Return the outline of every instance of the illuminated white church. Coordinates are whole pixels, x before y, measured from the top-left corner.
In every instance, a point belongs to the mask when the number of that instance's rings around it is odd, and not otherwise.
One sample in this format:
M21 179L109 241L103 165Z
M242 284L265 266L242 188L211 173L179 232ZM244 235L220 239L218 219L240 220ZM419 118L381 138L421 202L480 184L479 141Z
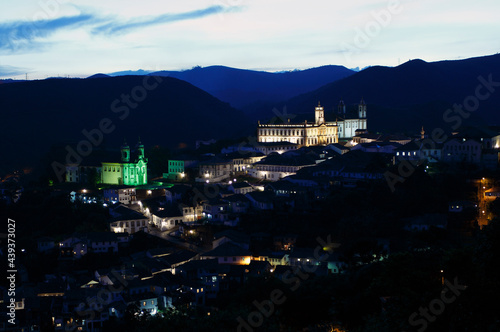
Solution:
M325 145L333 143L338 143L339 138L344 139L351 138L356 135L356 130L367 130L366 105L362 99L358 107L358 112L357 117L351 118L347 116L344 102L341 100L338 106L338 112L336 121L326 122L324 109L319 103L315 110L315 123L309 123L305 121L301 123L265 124L258 123L258 142L264 143L277 142L282 142L284 141L296 144L300 146Z

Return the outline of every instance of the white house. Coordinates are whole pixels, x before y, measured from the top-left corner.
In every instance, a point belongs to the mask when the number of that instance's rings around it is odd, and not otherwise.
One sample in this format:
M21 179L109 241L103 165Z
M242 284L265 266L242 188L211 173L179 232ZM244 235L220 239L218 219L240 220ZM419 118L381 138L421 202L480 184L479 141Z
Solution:
M193 223L198 222L198 220L202 219L203 215L203 206L201 205L191 206L184 204L179 204L179 208L181 209L183 216L183 222L186 223Z
M135 187L125 186L119 186L117 187L112 187L103 189L104 201L112 203L121 203L127 205L137 201L136 189Z
M245 181L241 182L235 182L228 186L228 190L233 192L236 194L245 194L249 192L251 192L255 190L254 187L247 182Z
M177 205L171 204L161 208L157 211L151 213L152 217L152 223L162 231L174 228L175 226L179 225L183 222L184 218L183 214Z
M148 232L148 227L149 221L148 217L144 216L143 214L123 206L118 206L112 213L110 210L110 214L114 215L115 217L109 220L110 224L110 231L116 233L125 233L132 234L141 231Z

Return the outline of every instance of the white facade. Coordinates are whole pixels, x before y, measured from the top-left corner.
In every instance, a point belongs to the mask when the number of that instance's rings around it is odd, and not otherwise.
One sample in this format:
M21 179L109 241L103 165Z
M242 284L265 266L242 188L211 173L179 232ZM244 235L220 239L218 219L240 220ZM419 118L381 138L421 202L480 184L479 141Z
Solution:
M361 129L367 129L366 126L366 119L344 119L346 120L336 122L338 123L338 137L342 139L343 138L351 138L355 136L356 134L356 130Z
M227 162L212 162L200 163L199 168L199 173L200 179L205 180L215 180L219 181L228 177L232 174L233 170L233 163L229 161Z
M466 162L478 164L481 162L482 147L481 143L473 139L458 138L454 138L444 143L442 152L443 160L447 162Z
M288 176L296 174L297 171L304 167L313 166L317 164L307 165L292 166L282 165L257 164L249 170L248 174L254 178L267 180L276 181Z
M104 201L114 203L118 202L127 205L133 202L136 202L136 189L127 187L125 188L108 188L103 190Z
M149 221L145 216L144 218L131 220L118 220L110 223L110 231L116 233L122 233L126 232L130 234L140 231L148 232L148 225Z
M258 142L264 143L279 142L288 142L296 144L300 146L324 145L338 142L337 126L336 122L325 122L324 108L319 105L315 108L315 123L310 123L306 122L297 124L288 123L284 124L258 124Z
M197 221L202 218L203 214L203 206L199 205L195 207L183 205L180 205L180 208L183 214L183 222L186 223L192 223Z
M366 115L367 111L366 109L366 105L362 99L358 107L358 119L344 119L337 121L338 129L338 138L342 139L351 138L355 136L358 129L363 130L367 130L367 122ZM343 106L343 101L339 105L339 109L343 107L343 113L345 113L345 106Z
M168 230L173 228L178 225L179 225L183 222L184 218L182 214L175 216L162 217L157 215L153 213L152 216L152 223L162 231Z
M362 99L358 107L358 117L354 119L337 118L335 122L326 122L324 108L319 105L315 108L315 123L310 123L306 122L293 124L289 122L281 124L258 124L258 142L262 143L281 142L288 142L303 146L325 145L334 143L338 143L338 138L351 138L355 136L358 129L363 130L367 130L366 105ZM345 117L345 106L343 106L343 111L340 115Z

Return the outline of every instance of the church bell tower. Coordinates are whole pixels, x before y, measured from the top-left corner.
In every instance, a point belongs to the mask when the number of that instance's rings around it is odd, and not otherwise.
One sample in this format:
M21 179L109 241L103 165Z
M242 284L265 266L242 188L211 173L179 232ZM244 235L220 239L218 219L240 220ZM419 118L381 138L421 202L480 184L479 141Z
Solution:
M315 109L315 121L316 125L321 125L325 123L324 113L324 109L320 104L320 102L318 102L318 106Z
M359 116L360 119L366 119L366 105L363 98L361 100L358 108Z
M127 143L125 139L124 142L122 146L121 147L121 161L126 163L130 162L130 148Z

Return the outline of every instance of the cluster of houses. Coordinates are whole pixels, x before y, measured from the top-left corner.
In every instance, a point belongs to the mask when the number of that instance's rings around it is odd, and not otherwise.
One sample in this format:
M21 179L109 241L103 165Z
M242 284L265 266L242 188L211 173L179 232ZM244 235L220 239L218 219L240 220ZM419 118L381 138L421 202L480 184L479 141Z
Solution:
M218 155L199 161L197 182L222 182L230 180L235 176L242 174L248 175L258 180L275 181L298 175L302 169L308 168L309 172L302 172L302 174L319 174L346 179L348 183L353 179L373 179L380 178L380 170L368 174L364 163L355 163L347 162L342 158L345 154L355 152L363 152L367 154L377 154L390 159L389 164L396 164L404 160L411 161L425 161L429 163L443 162L452 164L461 163L475 165L479 168L494 169L498 168L500 141L500 128L491 128L467 127L448 136L444 134L438 137L434 133L426 134L423 128L419 137L409 137L402 135L393 135L371 134L365 131L361 131L350 140L339 143L333 143L326 145L319 145L303 146L286 141L280 142L260 142L254 145L240 145L226 148ZM344 164L350 171L338 172L338 164ZM325 161L338 158L340 161L319 166ZM323 169L322 173L310 170L315 166ZM328 172L326 165L331 165L332 169Z
M102 331L106 323L113 318L122 319L131 310L140 315L155 315L170 308L195 307L211 312L210 302L222 293L242 287L249 278L263 276L280 278L286 273L305 265L317 275L340 274L346 266L337 253L316 250L312 248L295 248L297 235L285 234L274 237L266 233L247 234L230 229L212 235L211 249L201 252L172 246L167 244L142 251L130 250L130 238L143 236L145 240L152 236L142 232L133 234L123 233L76 233L57 241L47 237L37 240L37 250L44 254L57 253L58 267L41 282L31 282L22 266L19 270L21 281L16 291L16 328L22 327L29 331L39 331L47 322L52 323L55 330ZM118 260L104 269L82 270L73 268L75 260L79 260L91 253L114 253ZM5 297L7 289L0 288ZM7 329L7 324L0 327Z
M142 149L137 160L130 159L130 148L124 144L121 159L112 165L68 165L67 181L84 184L90 178L99 178L102 167L106 167L107 178L113 178L113 185L107 185L101 190L81 189L70 193L70 200L86 203L100 203L109 208L108 232L74 233L61 238L40 237L37 241L37 250L43 254L57 254L58 267L41 282L32 282L21 265L19 270L20 281L16 297L16 317L26 330L40 330L46 318L58 330L101 331L104 325L114 317L122 320L132 306L138 315L154 315L169 308L199 307L210 312L210 305L221 293L235 290L253 276L280 277L304 265L314 266L315 275L340 274L347 266L335 244L330 248L321 248L319 256L317 248L301 248L296 245L298 236L293 234L245 233L237 230L242 216L250 212L282 211L287 212L308 209L313 201L324 198L334 188L355 188L362 182L383 181L385 172L400 161L467 163L490 169L497 169L500 132L490 128L467 128L439 142L422 131L419 137L371 134L363 130L347 142L322 145L303 146L290 142L265 142L227 147L218 155L182 156L170 161L163 178L143 181L147 176L147 160ZM433 227L446 229L448 225L447 214L431 214L402 220L406 231L423 231ZM72 268L74 262L90 254L108 254L118 257L118 261L105 269L77 270ZM170 241L136 253L129 244L135 239L162 238L166 234ZM450 202L449 213L454 214L477 209L476 202ZM206 224L216 225L225 230L215 234L194 235ZM491 188L483 193L491 199L500 196L499 188ZM7 290L0 288L5 299ZM198 242L185 240L196 237ZM0 329L8 329L4 323Z

